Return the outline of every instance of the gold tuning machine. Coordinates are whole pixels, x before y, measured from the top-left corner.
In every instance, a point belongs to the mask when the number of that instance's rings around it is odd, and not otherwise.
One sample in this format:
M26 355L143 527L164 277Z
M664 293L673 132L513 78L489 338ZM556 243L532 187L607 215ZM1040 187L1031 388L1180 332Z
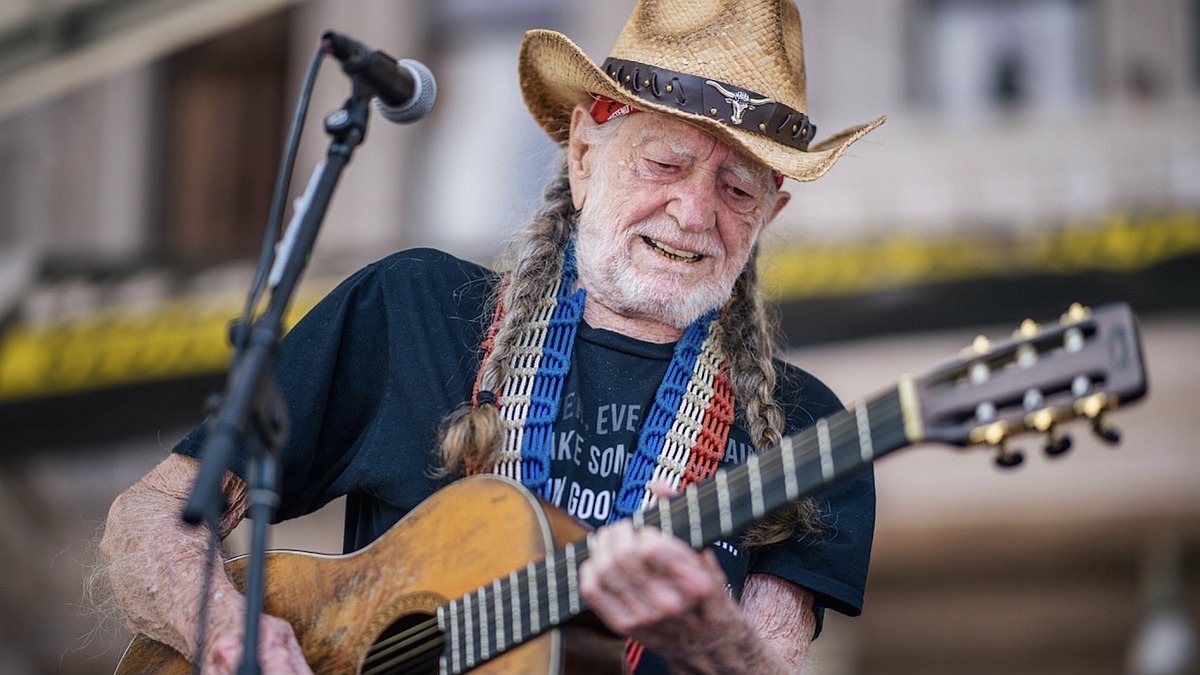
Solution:
M1089 319L1092 313L1090 309L1079 303L1072 303L1069 307L1066 313L1063 314L1059 322L1064 325L1071 325L1081 323Z
M1121 439L1121 435L1119 431L1107 423L1103 416L1099 416L1092 420L1092 431L1099 439L1111 445L1115 445L1119 443Z
M995 460L997 465L1004 468L1012 468L1022 463L1025 455L1019 450L1012 449L1008 446L1007 439L1013 428L1020 428L1020 424L1012 427L1004 421L997 421L972 429L968 438L974 443L988 445L995 453Z
M996 453L995 457L995 461L998 466L1004 468L1013 468L1021 464L1024 460L1024 454L1022 451L1009 448L1006 442L1001 442L1000 444L993 446Z
M1073 442L1069 436L1058 432L1056 425L1058 421L1058 416L1052 408L1043 408L1029 414L1026 418L1026 423L1030 428L1046 433L1046 443L1044 447L1047 456L1055 457L1061 455L1071 448Z
M1072 446L1072 438L1068 435L1059 433L1053 428L1047 432L1046 442L1044 449L1047 456L1052 457L1060 456L1068 451Z
M1104 412L1111 407L1115 406L1115 400L1103 393L1098 393L1078 400L1075 405L1075 412L1091 420L1092 430L1099 439L1109 444L1117 444L1120 440L1120 432L1109 424L1104 417Z
M970 346L961 350L959 355L964 359L970 359L985 356L992 350L992 345L991 341L987 336L980 334L975 337Z
M1019 326L1013 335L1014 339L1030 340L1037 337L1041 333L1041 328L1039 324L1031 319L1025 319Z

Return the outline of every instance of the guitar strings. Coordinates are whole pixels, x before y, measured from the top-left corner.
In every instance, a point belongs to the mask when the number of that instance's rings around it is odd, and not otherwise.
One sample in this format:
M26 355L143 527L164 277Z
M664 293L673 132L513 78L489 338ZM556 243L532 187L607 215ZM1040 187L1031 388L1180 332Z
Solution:
M435 661L440 654L445 641L434 620L428 620L396 635L378 643L368 650L368 655L364 661L363 675L378 675L382 673L393 673L414 672L410 670L395 670L398 666L407 665L415 658L421 659L417 665L428 663L430 655Z
M434 620L428 620L402 632L378 642L368 648L361 675L403 675L407 673L436 672L436 667L430 672L430 666L436 663L445 641ZM317 671L314 675L330 675L355 672L357 663L355 657L349 657L340 664L335 664L334 669ZM390 660L379 662L385 658L413 644L414 648L400 653Z
M362 675L403 675L410 673L430 672L430 666L437 664L442 652L441 648L445 643L434 622L430 621L428 625L435 635L423 637L419 643L419 647L405 651L386 661L375 663L369 668L365 667L369 663L376 661L385 655L374 649L369 651L370 656L364 661L364 668ZM396 646L387 651L392 652L402 647ZM437 672L435 667L432 672Z
M368 648L361 675L404 675L409 673L436 672L436 665L446 641L435 619L431 618L379 641ZM828 419L831 442L836 449L848 441L858 439L859 431L853 411L844 411ZM872 427L881 427L900 420L903 411L897 399L885 399L871 404ZM549 588L549 578L560 579L568 563L563 557L557 557L553 566L539 565L534 575L534 582L538 588ZM794 449L797 466L816 460L820 450L810 437L804 446ZM730 484L730 501L744 502L752 492L749 481ZM669 514L673 522L680 516L687 517L687 500L677 499L670 502ZM697 486L697 490L711 492L716 489L713 480ZM506 597L511 585L507 578L500 581L500 593ZM588 556L585 548L577 553L576 565ZM529 583L528 575L523 570L519 575L519 584ZM559 601L568 601L564 596L564 591L555 584ZM485 585L473 593L488 592ZM565 591L568 595L574 590L568 587ZM659 511L648 511L656 517ZM541 631L546 626L538 626L537 631ZM507 645L500 651L505 651L512 645ZM768 478L776 478L774 471ZM351 673L355 664L350 664Z

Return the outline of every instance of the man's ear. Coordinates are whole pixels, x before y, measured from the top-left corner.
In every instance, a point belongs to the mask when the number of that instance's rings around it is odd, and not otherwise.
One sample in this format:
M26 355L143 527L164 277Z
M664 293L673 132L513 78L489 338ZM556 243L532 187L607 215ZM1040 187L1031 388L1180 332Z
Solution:
M791 193L781 191L776 194L774 203L768 216L764 221L764 230L778 215L781 211L790 201Z
M575 107L572 113L568 145L568 161L569 179L574 207L578 210L583 208L593 173L592 166L595 155L594 149L582 140L581 127L596 124L584 106L580 105Z

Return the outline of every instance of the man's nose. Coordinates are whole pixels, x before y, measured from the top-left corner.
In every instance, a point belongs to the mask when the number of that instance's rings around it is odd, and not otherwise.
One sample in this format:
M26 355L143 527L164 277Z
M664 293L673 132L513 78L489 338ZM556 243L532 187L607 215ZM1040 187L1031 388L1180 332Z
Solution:
M680 228L686 231L700 232L715 227L717 222L718 198L716 183L711 173L702 171L694 171L671 186L671 197L667 207L667 214L676 220Z

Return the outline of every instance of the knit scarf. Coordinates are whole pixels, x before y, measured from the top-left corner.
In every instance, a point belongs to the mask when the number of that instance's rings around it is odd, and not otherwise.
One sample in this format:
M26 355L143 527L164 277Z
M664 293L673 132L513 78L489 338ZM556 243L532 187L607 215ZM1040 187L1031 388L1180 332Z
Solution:
M725 359L720 342L718 310L712 310L688 327L676 345L670 362L639 432L637 445L621 483L611 521L630 516L655 502L651 485L658 481L677 491L711 477L723 457L728 434L734 420L734 393L725 371ZM513 342L509 375L495 398L505 430L504 446L492 471L518 481L543 498L550 498L550 458L553 445L553 426L558 416L563 383L570 368L575 337L583 314L586 292L577 288L573 246L565 251L561 278L547 288L534 313ZM499 306L484 343L484 361L490 357L505 308Z

